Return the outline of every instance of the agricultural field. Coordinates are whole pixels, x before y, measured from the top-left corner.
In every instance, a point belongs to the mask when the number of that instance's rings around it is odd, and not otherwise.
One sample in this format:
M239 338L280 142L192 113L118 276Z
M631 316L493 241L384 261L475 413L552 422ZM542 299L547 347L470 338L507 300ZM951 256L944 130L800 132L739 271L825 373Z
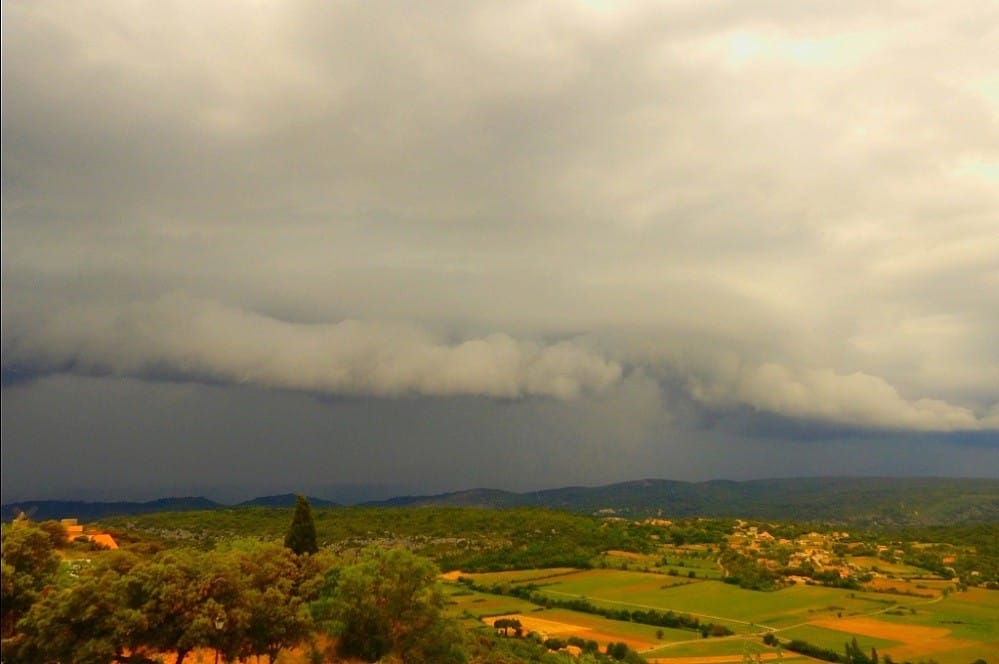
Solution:
M460 586L453 584L444 584L446 594L448 599L447 606L449 613L464 620L469 619L481 621L490 617L510 614L527 613L535 611L539 608L528 601L513 597L469 591Z
M865 653L873 648L899 662L932 658L940 664L968 664L978 658L988 661L999 653L999 592L975 588L959 592L939 581L934 588L920 588L928 597L797 584L774 592L751 591L716 581L671 584L672 576L616 569L596 569L573 572L535 569L512 572L462 575L477 586L506 583L506 589L529 584L536 595L515 607L499 604L489 607L521 618L525 626L546 627L545 634L589 638L598 633L601 639L626 641L651 661L675 664L739 661L744 654L774 656L775 650L762 644L761 636L769 632L785 643L797 639L841 654L852 638ZM705 639L695 631L679 629L659 630L655 627L602 618L563 609L546 609L534 603L538 597L560 600L583 599L598 609L611 609L673 611L727 627L735 633L731 636ZM815 661L785 650L783 661Z
M709 551L699 551L688 547L684 548L674 547L664 547L660 556L658 570L667 573L675 573L679 576L683 577L703 579L720 579L723 575L723 571L717 560L717 555Z
M696 582L660 574L609 569L580 570L575 573L550 578L537 584L542 592L565 596L583 596L587 597L619 599L623 597L632 598L640 598L668 587L691 584Z
M582 579L558 580L539 589L543 593L558 596L584 596L598 604L627 606L633 608L651 608L685 613L712 620L723 620L740 628L746 628L754 624L777 628L809 620L814 614L843 612L859 614L890 605L897 600L880 594L862 593L817 586L795 585L776 592L761 592L742 589L732 585L707 581L668 586L669 577L615 571L593 570L582 575Z
M843 644L856 636L859 646L866 652L870 652L871 648L875 648L881 653L894 649L903 644L903 641L864 634L864 630L854 632L848 631L852 625L867 624L873 624L877 622L869 618L827 618L816 620L810 623L791 627L780 631L779 635L788 639L799 639L832 650L839 651L843 649ZM887 629L878 633L884 635L893 634L892 630Z
M756 662L759 655L761 661L802 662L816 662L817 660L785 650L778 655L776 650L762 644L759 638L746 636L735 639L690 641L666 646L643 652L643 657L655 664L742 664L746 655L750 656L752 662Z
M590 614L562 609L544 609L530 602L513 597L495 595L467 590L457 584L445 583L448 598L448 612L466 622L466 626L473 626L475 621L491 626L499 618L515 618L523 625L524 633L536 632L541 638L577 636L586 640L594 640L603 647L610 642L626 642L630 647L640 650L647 650L663 643L684 641L692 638L692 633L687 630L661 628L629 622L608 619Z
M894 562L889 562L873 556L850 556L846 560L862 569L883 573L889 576L901 578L923 577L927 575L927 571L923 569L910 565Z

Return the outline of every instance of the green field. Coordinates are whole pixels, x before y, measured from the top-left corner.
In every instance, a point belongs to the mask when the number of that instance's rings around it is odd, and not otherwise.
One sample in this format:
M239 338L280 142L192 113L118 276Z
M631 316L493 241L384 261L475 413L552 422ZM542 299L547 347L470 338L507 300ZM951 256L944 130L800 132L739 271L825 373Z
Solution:
M844 644L852 638L841 631L829 629L811 625L802 625L780 631L779 636L783 639L799 639L826 648L836 651L842 651ZM897 646L901 642L861 635L857 637L858 644L865 652L869 652L873 646L881 652L892 646Z
M725 657L774 653L775 650L762 644L759 638L748 636L744 638L728 639L712 639L696 641L690 641L662 646L642 653L646 658L673 658L694 657L703 658L713 656ZM784 650L782 662L814 662L818 661Z
M563 609L552 609L536 614L540 617L572 624L582 624L588 627L593 631L616 636L622 639L640 639L651 643L662 642L677 642L689 640L699 636L688 630L661 628L653 626L621 621L611 620L597 616ZM585 639L587 634L581 634ZM662 638L658 638L661 632Z
M580 571L571 575L554 577L541 584L543 590L551 590L566 594L603 596L609 593L613 597L652 592L667 587L690 584L690 580L658 574L608 569Z
M479 620L484 617L515 613L529 613L539 608L530 602L513 597L493 595L466 590L462 587L450 584L444 584L445 591L448 595L448 612L459 617L468 614Z
M657 568L663 571L674 570L681 577L687 577L690 572L694 572L697 578L721 579L722 572L714 558L705 558L694 556L683 550L670 549L660 556L660 560L666 558L667 564Z
M474 579L477 583L486 585L499 584L514 584L535 583L540 585L551 582L556 577L580 574L580 571L574 568L547 568L541 569L517 570L498 572L491 572L462 575Z
M624 621L610 620L600 616L563 609L543 609L529 602L512 597L492 595L468 590L456 584L443 584L445 591L449 596L448 613L465 620L467 625L471 619L479 623L483 619L500 615L519 614L534 619L577 627L563 632L548 630L554 634L579 636L584 639L595 639L602 645L609 641L621 641L640 642L647 648L659 643L677 642L700 638L698 634L689 630L663 628Z
M888 562L872 556L850 556L849 561L861 568L871 570L876 569L886 574L902 578L915 577L923 577L932 574L924 569L910 565Z
M799 639L838 652L855 636L861 649L900 654L896 661L918 660L919 647L930 648L932 656L941 664L964 664L999 653L999 592L977 589L932 599L797 584L775 592L758 592L710 581L670 585L674 577L615 569L598 569L568 573L564 570L522 570L516 573L473 575L477 583L534 580L541 594L557 599L585 599L595 606L606 608L651 609L691 614L703 621L724 624L743 636L724 639L700 639L695 631L665 630L663 641L669 642L643 652L647 657L728 656L770 651L759 641L763 629L775 629L782 640ZM641 639L655 633L656 628L597 618L602 624L601 630L626 638ZM566 623L593 620L593 616L557 609L532 614L540 616L555 616ZM855 634L850 631L853 624L880 625L894 634L883 637L862 631ZM825 620L826 627L808 623ZM927 642L919 641L928 634L933 638ZM799 657L790 653L784 659Z
M916 612L899 616L887 614L878 617L888 622L949 629L955 638L996 643L996 653L999 653L999 592L980 589L973 589L966 592L953 594L936 602L913 603Z
M846 615L870 613L908 598L877 593L856 592L817 586L797 585L773 592L750 591L726 584L706 581L664 588L661 576L610 570L593 570L576 576L561 577L542 587L541 592L559 598L584 596L595 603L609 606L618 605L634 608L652 608L692 614L710 620L740 623L747 627L750 623L772 627L784 627L808 621L818 616L842 613Z

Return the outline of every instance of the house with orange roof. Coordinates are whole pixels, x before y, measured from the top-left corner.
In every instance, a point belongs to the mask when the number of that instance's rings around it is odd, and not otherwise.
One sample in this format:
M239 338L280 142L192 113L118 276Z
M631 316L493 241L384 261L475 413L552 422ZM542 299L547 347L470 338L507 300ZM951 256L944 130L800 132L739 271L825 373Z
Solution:
M107 533L91 530L87 530L83 525L79 524L77 519L71 518L61 519L60 523L66 531L66 536L68 541L72 542L82 538L91 542L105 549L116 550L119 546L111 535Z

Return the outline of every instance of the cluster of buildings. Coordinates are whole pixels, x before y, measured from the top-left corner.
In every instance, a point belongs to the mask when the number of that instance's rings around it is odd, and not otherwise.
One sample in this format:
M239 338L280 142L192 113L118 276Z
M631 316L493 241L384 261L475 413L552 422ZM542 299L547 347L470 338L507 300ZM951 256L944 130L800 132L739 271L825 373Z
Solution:
M118 544L110 534L97 529L79 524L76 518L64 518L59 521L65 532L67 543L83 541L92 543L101 548L114 550L119 548ZM27 516L22 512L12 521L12 527L18 527L29 522Z
M78 520L73 518L66 518L59 521L66 531L67 540L71 542L85 540L97 545L102 548L114 550L119 548L117 543L110 534L92 529L78 523Z

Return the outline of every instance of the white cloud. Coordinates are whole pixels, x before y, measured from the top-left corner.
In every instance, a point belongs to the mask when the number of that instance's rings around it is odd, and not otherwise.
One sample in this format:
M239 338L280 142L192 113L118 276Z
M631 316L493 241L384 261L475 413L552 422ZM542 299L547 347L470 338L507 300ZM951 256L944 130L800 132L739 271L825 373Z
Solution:
M694 384L693 394L708 403L723 405L745 404L761 411L779 414L794 418L803 418L861 427L936 431L977 430L987 427L987 421L978 419L971 410L936 399L905 400L893 386L880 377L862 373L841 374L829 369L792 369L774 364L741 368L729 384L703 386Z
M412 326L379 324L350 320L332 324L291 323L174 294L151 303L104 306L68 307L45 316L4 345L5 362L43 368L73 367L77 372L158 378L174 377L327 393L384 396L454 396L469 395L505 398L541 396L567 400L603 391L621 380L623 369L568 340L545 345L517 340L502 334L448 343Z
M953 430L995 426L985 414L999 399L999 255L996 250L999 193L987 175L999 156L999 104L992 88L999 18L976 3L899 4L841 3L807 11L798 3L623 3L599 8L570 2L406 6L182 3L169 6L38 2L4 5L3 218L4 362L141 375L161 374L337 393L579 397L619 384L627 366L655 374L664 366L705 403L869 427Z

